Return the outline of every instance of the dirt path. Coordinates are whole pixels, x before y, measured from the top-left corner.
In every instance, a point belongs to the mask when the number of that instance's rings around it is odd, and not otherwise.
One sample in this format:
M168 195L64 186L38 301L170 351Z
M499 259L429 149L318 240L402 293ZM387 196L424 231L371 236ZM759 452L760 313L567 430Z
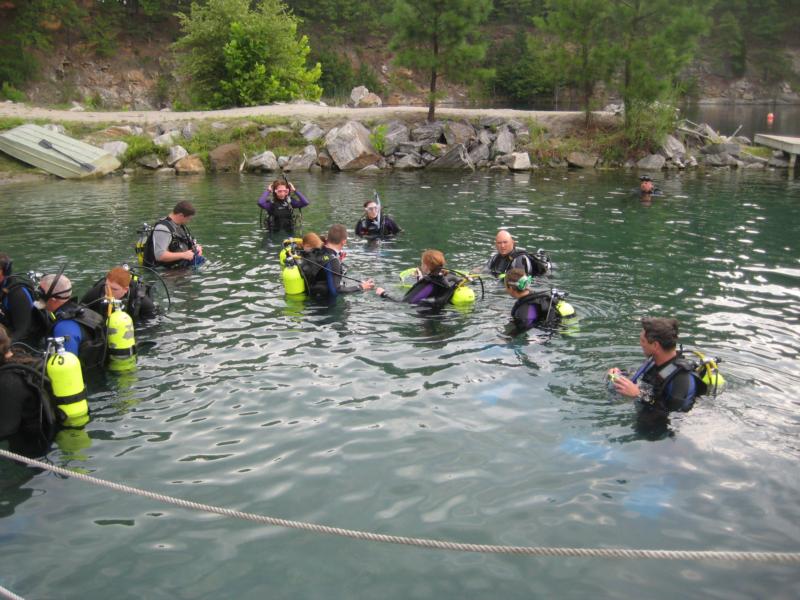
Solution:
M366 108L327 107L314 104L283 104L212 111L193 111L187 112L153 111L84 112L41 108L18 103L0 103L0 117L14 117L52 120L56 122L113 123L129 123L143 126L168 121L213 120L259 116L269 116L322 121L365 120L374 119L387 120L396 119L421 121L427 116L427 107L399 106L394 107ZM557 135L559 130L580 118L583 113L568 111L532 111L505 109L471 109L437 108L437 115L441 117L473 119L487 117L522 120L534 119ZM608 113L595 113L605 117Z

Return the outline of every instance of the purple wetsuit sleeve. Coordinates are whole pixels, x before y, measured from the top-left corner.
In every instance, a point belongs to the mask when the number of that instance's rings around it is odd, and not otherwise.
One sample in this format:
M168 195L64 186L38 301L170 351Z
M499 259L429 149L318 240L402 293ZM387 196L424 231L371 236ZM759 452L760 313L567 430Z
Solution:
M269 199L271 195L271 189L267 188L257 202L258 206L267 211L270 212L272 208L272 204Z
M301 208L305 207L309 205L309 201L307 199L299 190L295 190L294 195L291 201L292 207L297 208Z

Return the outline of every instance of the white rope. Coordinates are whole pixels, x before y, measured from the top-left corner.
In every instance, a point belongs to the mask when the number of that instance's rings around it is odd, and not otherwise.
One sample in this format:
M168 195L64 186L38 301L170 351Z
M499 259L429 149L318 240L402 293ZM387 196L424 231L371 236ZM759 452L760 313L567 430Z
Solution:
M0 596L9 600L25 600L22 597L15 594L4 587L0 586Z
M183 508L216 514L262 524L371 541L415 546L424 548L466 552L506 554L537 556L667 559L669 560L707 560L800 563L800 552L689 551L673 550L550 547L534 547L476 544L462 543L423 538L414 538L346 529L311 523L294 521L193 502L108 481L38 461L0 449L1 456L65 476L117 491L148 498Z

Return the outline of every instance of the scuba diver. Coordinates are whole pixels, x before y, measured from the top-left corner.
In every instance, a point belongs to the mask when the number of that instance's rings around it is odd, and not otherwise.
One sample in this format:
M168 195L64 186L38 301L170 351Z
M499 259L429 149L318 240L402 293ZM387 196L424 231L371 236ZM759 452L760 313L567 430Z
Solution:
M313 249L306 253L301 262L301 272L309 292L313 297L334 299L340 294L371 290L375 283L370 279L359 281L357 285L345 285L342 279L351 279L344 274L344 267L342 263L346 255L343 249L347 241L347 231L344 225L334 224L329 229L323 246L317 249Z
M16 354L11 350L12 342L11 337L5 327L0 326L0 399L0 441L7 441L10 450L28 456L35 456L45 454L53 441L58 427L58 422L51 397L45 385L45 377L42 361L31 357Z
M51 322L47 337L65 338L65 349L79 358L82 366L85 370L105 364L107 344L105 320L91 309L77 303L72 297L72 284L68 278L60 272L55 275L46 275L40 280L37 292L37 305L46 310Z
M12 273L12 259L6 253L0 253L0 323L7 328L14 342L22 342L32 347L37 348L41 346L48 325L41 310L37 309L35 305L35 291L34 284L27 278Z
M537 326L542 327L552 327L556 325L564 318L576 316L574 308L564 300L567 294L556 289L534 292L528 289L528 285L532 283L533 278L521 269L513 268L507 272L504 281L507 292L516 300L512 308L511 314L513 327L510 329L510 333L520 333Z
M119 266L111 269L104 278L97 282L81 299L80 303L90 308L102 317L107 317L109 299L113 298L122 302L122 309L130 315L134 322L155 316L157 310L151 295L151 287L143 282L138 275L134 275L129 269L123 266Z
M444 307L453 297L460 284L464 281L464 277L444 269L446 261L442 252L438 250L427 250L422 254L420 266L416 271L417 281L405 294L400 301L412 304L426 306L438 310ZM378 287L375 291L378 296L395 301L384 288Z
M196 213L194 206L189 201L182 201L177 203L170 214L156 223L147 233L147 238L144 244L137 244L137 251L144 251L140 263L149 268L160 266L171 268L181 268L191 266L198 266L204 263L203 249L192 236L187 226Z
M515 242L508 230L502 229L497 234L495 240L496 251L485 265L484 270L488 270L495 277L502 278L512 268L522 269L526 275L541 276L547 274L550 269L550 259L541 249L535 254L528 253L525 249L515 246Z
M707 359L697 352L702 362L698 364L684 356L682 350L677 350L678 322L673 318L642 318L639 343L647 359L632 376L615 367L608 370L607 375L616 392L634 399L638 414L649 420L664 420L669 412L689 412L694 405L697 396L716 391L725 381L718 372L715 361Z
M662 190L656 187L651 177L646 175L640 176L640 185L638 189L633 192L638 194L643 204L648 205L654 196L662 196L663 194Z
M375 198L364 202L365 213L355 226L355 234L360 237L375 238L380 238L395 235L402 231L390 215L385 215L381 209L379 196L375 192Z
M267 188L257 202L258 206L267 213L266 228L271 232L278 232L282 231L291 234L295 231L296 209L301 216L301 209L310 204L304 195L296 189L294 185L284 178L283 180L274 180Z

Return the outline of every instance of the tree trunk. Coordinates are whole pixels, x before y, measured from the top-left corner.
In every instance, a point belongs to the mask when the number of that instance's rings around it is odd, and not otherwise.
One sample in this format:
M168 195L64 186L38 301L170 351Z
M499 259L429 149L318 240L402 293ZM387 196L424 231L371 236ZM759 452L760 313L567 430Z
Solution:
M438 37L434 34L433 41L433 51L434 65L431 69L430 87L429 106L427 121L431 123L435 121L436 92L437 76L438 54Z

